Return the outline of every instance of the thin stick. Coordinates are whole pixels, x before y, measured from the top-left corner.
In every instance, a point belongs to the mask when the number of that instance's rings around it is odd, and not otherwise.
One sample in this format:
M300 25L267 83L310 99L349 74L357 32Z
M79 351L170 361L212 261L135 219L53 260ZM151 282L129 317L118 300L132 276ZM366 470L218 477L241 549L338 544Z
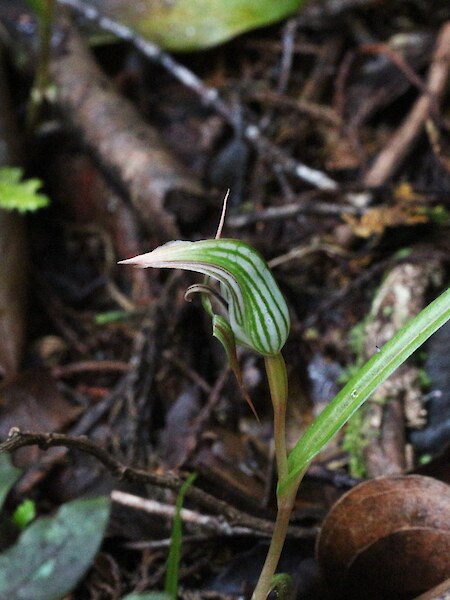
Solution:
M362 215L362 209L355 206L320 201L322 202L303 201L290 203L279 206L273 206L257 211L246 214L231 216L227 222L228 227L235 228L243 228L258 222L266 222L293 218L301 214L321 215L338 218L343 214L348 214L358 216Z
M180 516L183 522L190 524L196 527L218 535L223 535L227 536L236 535L254 535L254 530L244 527L234 527L230 525L220 517L209 515L204 515L190 509L182 508L180 512ZM117 490L115 490L111 493L111 497L114 502L152 514L173 519L176 513L176 507L171 505L148 498L144 498Z

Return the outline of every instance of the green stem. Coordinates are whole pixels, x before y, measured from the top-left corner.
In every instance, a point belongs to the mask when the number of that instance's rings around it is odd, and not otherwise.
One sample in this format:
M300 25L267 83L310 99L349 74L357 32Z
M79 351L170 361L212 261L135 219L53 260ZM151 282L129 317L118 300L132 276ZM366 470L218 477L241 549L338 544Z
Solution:
M298 488L301 482L304 472L289 487L282 496L278 500L278 510L271 541L266 559L257 584L253 593L252 600L266 600L271 588L274 575L279 561L286 537L290 518L294 505Z
M287 465L286 436L285 429L287 396L288 388L286 368L282 353L265 358L266 372L269 384L270 391L274 414L274 435L275 451L278 475L278 480L283 480L288 474Z
M286 368L283 356L279 352L277 355L265 358L266 370L274 413L274 433L275 451L279 481L287 476L286 427L286 409L288 389ZM253 595L253 600L265 600L271 588L272 582L280 557L288 529L290 516L292 511L301 477L292 483L284 494L278 498L278 510L271 541L266 559Z

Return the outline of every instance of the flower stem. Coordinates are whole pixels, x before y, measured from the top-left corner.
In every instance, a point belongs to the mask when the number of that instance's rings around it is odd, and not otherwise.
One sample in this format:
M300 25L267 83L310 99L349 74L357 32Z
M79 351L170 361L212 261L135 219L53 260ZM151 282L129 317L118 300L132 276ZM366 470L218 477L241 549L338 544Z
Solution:
M270 391L274 414L274 433L275 451L278 475L278 479L281 480L287 475L287 462L286 439L285 427L286 417L286 409L288 388L286 368L284 360L282 355L279 353L274 356L266 357L265 362L266 370Z
M286 443L286 408L288 387L287 382L287 376L285 362L280 352L277 355L265 358L266 371L270 390L274 413L274 439L278 476L279 480L283 480L288 473ZM294 504L298 487L302 478L303 472L278 499L278 510L271 542L265 562L253 595L252 600L265 600L271 588L272 582L280 557L288 529L290 517Z
M266 559L257 584L253 593L252 600L266 600L271 589L273 577L275 573L284 544L289 524L290 517L295 502L297 491L303 477L303 472L289 487L285 492L278 500L278 510L271 541Z

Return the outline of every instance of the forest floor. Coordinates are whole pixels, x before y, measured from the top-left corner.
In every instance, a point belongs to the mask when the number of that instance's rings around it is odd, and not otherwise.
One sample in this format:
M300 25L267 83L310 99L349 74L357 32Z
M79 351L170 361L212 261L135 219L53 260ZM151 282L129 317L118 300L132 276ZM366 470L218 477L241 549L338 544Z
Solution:
M188 272L122 267L117 261L148 251L172 239L197 240L215 237L226 190L231 190L223 236L252 243L267 260L290 308L291 332L283 351L289 376L288 439L289 448L357 368L448 285L450 250L450 6L446 0L315 0L286 21L242 35L218 47L191 53L145 56L137 38L90 45L87 33L100 26L76 11L60 21L49 68L56 93L30 118L30 91L36 66L36 24L25 4L0 1L0 166L23 165L26 177L39 177L50 200L49 206L26 216L0 211L0 367L0 441L5 441L15 426L14 461L23 471L4 507L9 515L25 499L32 499L38 515L49 515L70 500L113 494L112 511L101 549L69 598L76 600L120 599L128 593L163 589L174 504L181 483L190 472L198 475L183 504L194 512L184 514L179 594L184 598L250 597L265 556L276 507L276 473L272 435L272 412L262 359L246 348L238 351L244 382L260 418L256 420L241 394L200 301L186 302L183 293L200 278ZM450 514L450 493L435 514L433 480L450 484L450 330L445 326L358 412L311 465L299 492L280 568L293 576L296 592L302 599L367 598L415 598L450 576L450 532L439 510ZM343 526L355 544L350 553L346 536L332 542L316 541L326 515L343 494L362 481L388 475L396 484L378 500L327 520L327 530ZM426 507L433 526L404 520L411 501ZM370 547L358 538L361 529L370 531ZM328 553L345 554L338 570ZM404 474L426 475L434 480L405 479Z

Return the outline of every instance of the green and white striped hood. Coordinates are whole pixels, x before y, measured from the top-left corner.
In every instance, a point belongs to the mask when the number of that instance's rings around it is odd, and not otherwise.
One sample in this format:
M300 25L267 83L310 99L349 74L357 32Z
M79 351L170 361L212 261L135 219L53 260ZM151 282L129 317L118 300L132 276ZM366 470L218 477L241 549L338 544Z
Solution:
M284 345L289 334L290 322L287 305L266 263L260 254L249 245L239 240L225 239L203 240L194 242L184 241L170 242L148 253L121 262L125 264L132 264L139 267L174 268L199 272L220 282L222 295L228 304L228 315L229 323L237 343L247 346L265 356L276 355Z

